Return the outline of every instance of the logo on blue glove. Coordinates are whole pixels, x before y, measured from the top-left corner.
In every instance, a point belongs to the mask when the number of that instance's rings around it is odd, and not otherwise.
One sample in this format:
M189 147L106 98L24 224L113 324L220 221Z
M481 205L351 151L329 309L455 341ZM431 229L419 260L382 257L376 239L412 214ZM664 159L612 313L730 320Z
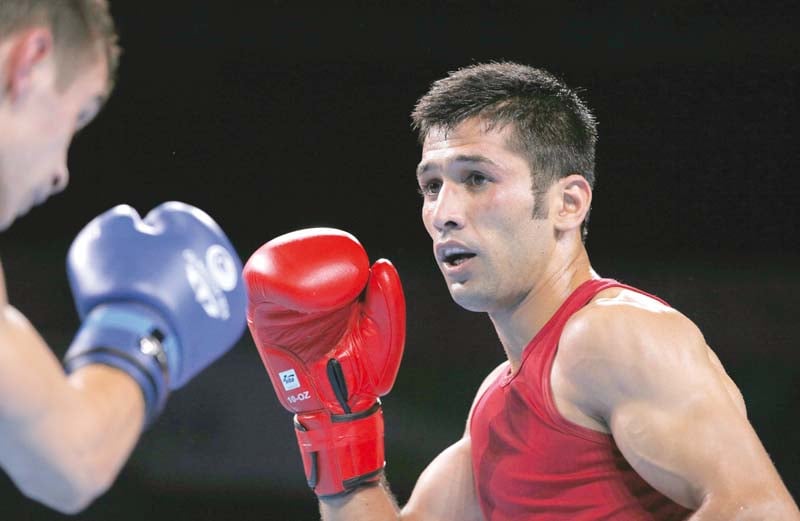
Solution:
M195 299L202 307L209 317L223 320L227 320L230 316L230 308L227 297L224 292L233 290L236 286L238 281L238 275L235 262L229 252L222 245L214 244L206 250L204 262L193 250L186 249L182 252L185 262L185 272L188 282L195 294Z

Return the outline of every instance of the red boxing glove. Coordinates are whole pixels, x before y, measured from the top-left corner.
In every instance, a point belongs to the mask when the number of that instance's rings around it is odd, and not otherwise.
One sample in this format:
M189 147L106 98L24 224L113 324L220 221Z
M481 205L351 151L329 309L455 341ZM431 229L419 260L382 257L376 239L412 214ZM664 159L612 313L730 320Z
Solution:
M370 268L366 252L353 235L325 227L292 232L269 241L251 256L244 269L244 278L248 291L248 325L279 399L285 408L295 413L295 426L308 484L319 497L333 496L348 492L363 484L379 480L384 466L383 420L379 397L388 393L394 382L402 356L405 337L405 302L398 273L389 261L381 258Z

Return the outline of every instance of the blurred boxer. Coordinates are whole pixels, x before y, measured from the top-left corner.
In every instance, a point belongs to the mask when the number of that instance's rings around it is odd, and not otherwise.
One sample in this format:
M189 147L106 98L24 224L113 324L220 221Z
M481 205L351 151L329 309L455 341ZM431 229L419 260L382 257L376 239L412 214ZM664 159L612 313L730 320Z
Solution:
M206 213L188 205L172 201L159 206L142 219L131 207L118 206L97 217L79 233L69 250L67 265L68 276L82 324L67 352L63 367L24 316L8 303L4 275L0 268L0 465L25 495L62 512L73 513L82 509L111 485L146 425L157 417L169 395L235 344L244 329L245 294L240 275L240 261L225 234ZM0 230L8 228L15 219L68 185L67 152L74 134L93 120L111 91L119 53L114 25L105 0L1 0L0 11Z
M461 69L434 83L412 114L423 147L417 171L423 222L433 242L433 253L454 301L468 310L488 313L508 359L490 372L476 394L462 438L439 455L421 475L405 508L398 508L381 474L384 464L379 397L390 390L402 351L398 344L404 319L398 279L382 283L353 238L317 230L281 237L264 244L245 265L245 280L249 290L248 324L282 404L292 410L307 481L318 496L324 520L502 521L521 520L800 520L800 513L747 418L743 398L696 326L667 303L638 289L596 275L584 244L594 182L596 126L593 116L574 91L546 71L512 63L488 63Z

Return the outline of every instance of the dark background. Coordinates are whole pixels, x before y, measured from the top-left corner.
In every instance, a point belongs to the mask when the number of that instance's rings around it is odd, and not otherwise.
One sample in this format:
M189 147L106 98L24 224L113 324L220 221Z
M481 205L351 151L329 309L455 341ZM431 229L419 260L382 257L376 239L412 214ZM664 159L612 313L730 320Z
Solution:
M461 435L469 405L483 376L504 357L489 320L459 309L450 299L430 253L430 243L420 221L414 173L420 152L407 117L416 99L448 71L479 61L509 59L547 68L581 91L599 120L598 179L588 245L596 270L661 296L695 320L745 396L751 420L793 495L800 493L798 353L800 294L798 213L800 40L794 3L707 2L648 5L602 2L566 2L555 8L529 3L489 3L483 6L446 2L386 7L367 3L237 3L206 0L157 2L111 1L125 50L116 91L101 116L77 138L70 153L71 188L18 222L0 241L11 301L29 317L60 357L78 325L64 274L64 257L72 237L94 216L123 201L145 212L164 200L179 199L207 210L228 232L243 260L273 236L309 226L335 226L356 234L373 258L390 257L401 272L409 305L407 352L393 392L385 400L388 475L402 503L427 462ZM289 415L279 405L248 334L234 350L172 397L164 414L144 436L111 491L98 500L79 519L317 519L316 502L304 482ZM0 475L0 519L56 519L62 517L22 497L4 475Z

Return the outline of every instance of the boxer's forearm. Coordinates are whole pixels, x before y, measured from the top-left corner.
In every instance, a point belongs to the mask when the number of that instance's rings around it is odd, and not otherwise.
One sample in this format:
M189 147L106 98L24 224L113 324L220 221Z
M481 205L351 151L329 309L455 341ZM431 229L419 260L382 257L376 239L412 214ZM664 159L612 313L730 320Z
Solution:
M400 513L396 503L384 479L380 484L362 488L348 495L338 498L320 500L320 509L323 521L395 521L401 519Z
M26 423L14 423L3 427L7 433L2 442L2 462L5 469L24 494L60 512L72 513L82 510L94 499L108 489L132 450L140 433L143 419L143 405L140 391L130 378L114 369L102 366L92 366L82 370L68 379L53 386L61 388L58 396L54 396L51 407L41 410L42 415Z
M81 408L84 412L77 426L76 439L86 437L91 438L82 443L83 448L89 450L77 455L87 462L87 470L92 472L95 477L95 488L105 490L113 481L126 461L138 440L144 425L144 402L140 388L131 377L118 369L102 365L87 366L69 376L70 386L76 389L81 397L72 404ZM64 418L63 423L69 422L69 418ZM81 445L80 440L76 444Z
M108 487L127 458L141 431L143 418L143 402L140 389L130 377L114 369L98 365L85 367L67 379L58 360L28 322L13 308L7 307L0 325L0 337L3 347L0 359L0 464L25 495L61 512L74 512L80 510Z

